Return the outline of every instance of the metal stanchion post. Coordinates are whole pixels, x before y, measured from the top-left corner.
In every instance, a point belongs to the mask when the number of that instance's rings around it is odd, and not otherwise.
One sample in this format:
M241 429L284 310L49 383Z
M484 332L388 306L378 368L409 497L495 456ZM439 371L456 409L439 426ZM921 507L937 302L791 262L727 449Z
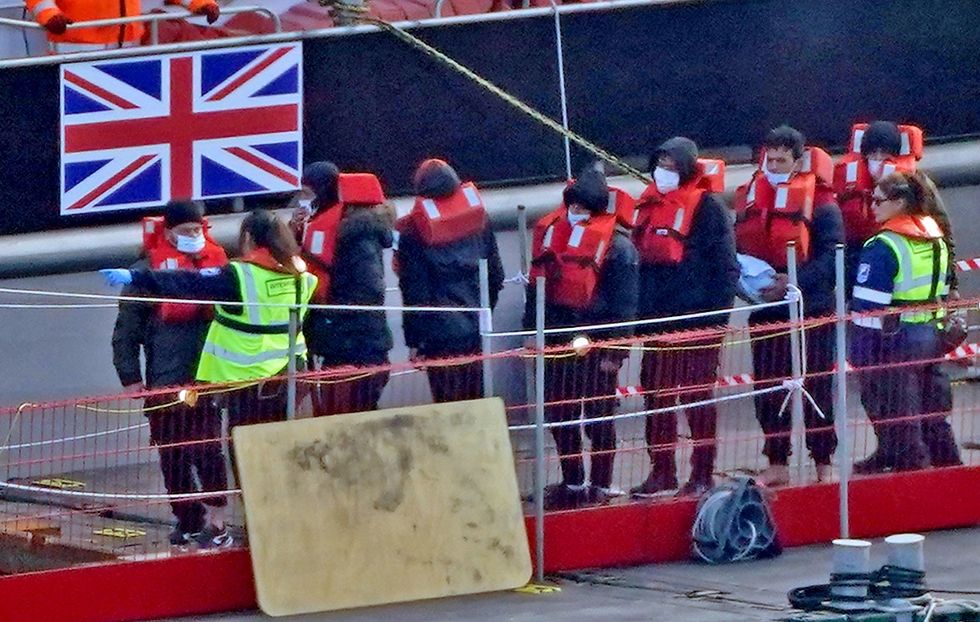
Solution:
M527 211L525 205L517 205L518 217L518 234L520 257L520 270L523 275L530 275L530 255L528 243L528 228ZM525 380L525 403L531 403L534 398L534 386L532 366L530 361L526 361L523 365L524 376ZM525 287L523 292L522 301L526 302L527 291Z
M798 298L790 304L790 318L791 322L790 335L791 359L792 374L795 381L802 381L804 374L803 368L802 333L802 320ZM797 261L795 243L791 242L787 245L787 275L790 284L793 288L792 295L798 296L799 292L798 287ZM805 432L805 426L803 414L803 395L801 389L794 389L791 399L793 423L794 427Z
M480 305L482 309L480 313L480 326L482 353L483 397L490 397L494 395L491 357L492 351L492 339L490 335L492 331L492 313L490 301L488 261L484 258L480 258L479 266Z
M566 87L565 82L563 52L563 44L561 26L561 17L558 9L558 5L554 0L550 0L554 13L556 48L558 74L562 120L562 125L566 132L563 137L564 154L565 158L566 179L572 179L571 165L570 142L567 132L569 128Z
M839 487L840 519L840 538L849 538L849 483L853 458L850 445L847 406L847 356L846 333L847 327L846 308L844 244L837 244L835 251L836 340L836 367L835 426L838 439L837 454L840 482Z
M536 285L535 385L535 453L534 460L535 540L536 578L540 583L544 578L544 495L546 472L544 450L545 421L544 410L544 355L545 339L544 335L545 323L545 277L537 277Z

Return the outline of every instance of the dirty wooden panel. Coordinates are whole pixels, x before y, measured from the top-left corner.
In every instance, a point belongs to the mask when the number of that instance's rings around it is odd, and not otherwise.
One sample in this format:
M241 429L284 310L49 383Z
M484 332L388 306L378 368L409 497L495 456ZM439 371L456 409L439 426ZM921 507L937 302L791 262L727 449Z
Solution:
M234 429L259 606L270 615L285 615L514 588L526 583L532 571L503 405L497 398L241 427Z

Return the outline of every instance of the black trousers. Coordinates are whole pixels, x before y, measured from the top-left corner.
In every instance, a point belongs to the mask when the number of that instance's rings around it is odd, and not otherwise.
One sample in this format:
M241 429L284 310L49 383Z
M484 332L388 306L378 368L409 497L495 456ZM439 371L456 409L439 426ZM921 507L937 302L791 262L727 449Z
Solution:
M599 368L600 354L593 352L581 357L558 358L545 362L545 398L547 402L563 402L545 407L547 422L577 421L582 412L587 419L614 414L617 401L615 394L618 374L604 371ZM591 443L590 480L592 485L608 488L612 482L616 443L615 424L612 420L584 424L585 432ZM560 458L563 483L567 485L580 485L584 483L583 442L579 424L551 428ZM589 399L598 396L602 399Z
M461 364L442 366L431 366L426 369L428 380L434 401L438 403L477 399L482 398L484 393L483 378L483 369L481 360Z
M882 337L880 359L884 367L860 371L861 401L878 437L878 451L885 465L902 471L932 466L951 466L961 464L959 450L951 427L946 417L952 409L952 392L949 379L938 360L941 348L935 330L930 324L902 325L897 334Z
M806 355L808 376L805 380L805 387L826 417L822 418L804 397L804 420L806 428L806 444L816 465L830 465L837 441L834 425L832 377L831 371L834 365L835 328L832 323L806 329ZM752 350L756 389L771 387L792 376L791 342L785 326L777 329L753 331ZM792 410L788 402L781 415L780 410L786 396L784 392L778 391L754 396L757 419L765 435L763 453L773 465L787 465L791 451ZM809 376L821 372L819 376Z
M228 449L235 478L240 485L237 456L233 442L232 431L236 426L287 420L287 382L285 378L277 377L253 384L223 395L216 396L218 404L225 406L228 412Z
M353 367L350 372L317 380L312 389L313 406L314 416L318 417L339 414L377 410L379 401L390 376L389 369L366 371ZM324 370L340 367L351 367L350 363L323 359L318 368ZM388 365L388 360L386 356L379 359L362 363L374 367Z
M210 400L202 399L193 407L183 403L161 409L160 406L173 402L175 396L170 394L148 397L145 401L145 409L149 424L151 444L158 448L161 470L167 492L172 495L227 490L228 484L224 456L222 451L221 424L220 412ZM226 506L227 502L226 496L216 496L198 501L173 501L170 505L178 523L178 528L185 533L196 533L204 527L205 504L216 507ZM195 472L200 484L200 489L195 480Z

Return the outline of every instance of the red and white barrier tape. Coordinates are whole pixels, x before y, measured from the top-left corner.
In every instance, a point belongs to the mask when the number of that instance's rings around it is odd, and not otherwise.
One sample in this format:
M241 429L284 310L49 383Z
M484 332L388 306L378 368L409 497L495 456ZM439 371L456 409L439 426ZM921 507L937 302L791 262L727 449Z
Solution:
M946 354L945 359L952 360L971 357L980 355L980 343L971 343L969 344L965 344Z
M972 259L962 260L956 261L956 266L957 270L962 271L969 271L980 270L980 258L974 258Z

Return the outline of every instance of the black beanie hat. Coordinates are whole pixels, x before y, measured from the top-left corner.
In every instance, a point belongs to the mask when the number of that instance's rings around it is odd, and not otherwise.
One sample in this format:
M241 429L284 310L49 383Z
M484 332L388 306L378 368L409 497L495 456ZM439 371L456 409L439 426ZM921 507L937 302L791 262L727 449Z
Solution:
M676 164L681 183L685 183L694 177L697 171L698 148L695 142L685 137L678 136L670 139L661 144L651 158L649 166L651 173L656 166L660 155L665 154L672 158Z
M204 210L202 206L196 202L185 200L175 200L169 202L166 206L164 212L164 227L171 228L190 222L203 223L204 219Z
M313 191L319 204L325 206L330 206L338 201L337 181L340 173L338 168L334 163L326 161L318 161L307 165L303 171L302 184L310 187Z
M887 121L873 121L865 131L861 141L860 150L861 154L866 156L873 151L880 149L892 155L900 155L902 144L902 136L897 124Z
M428 198L440 198L452 195L461 184L460 178L451 165L441 159L428 159L421 163L414 177L414 188L417 195Z
M594 167L588 167L582 171L574 183L565 189L563 195L565 205L569 206L574 203L581 205L593 213L601 213L607 210L609 199L609 192L605 176L603 172Z

